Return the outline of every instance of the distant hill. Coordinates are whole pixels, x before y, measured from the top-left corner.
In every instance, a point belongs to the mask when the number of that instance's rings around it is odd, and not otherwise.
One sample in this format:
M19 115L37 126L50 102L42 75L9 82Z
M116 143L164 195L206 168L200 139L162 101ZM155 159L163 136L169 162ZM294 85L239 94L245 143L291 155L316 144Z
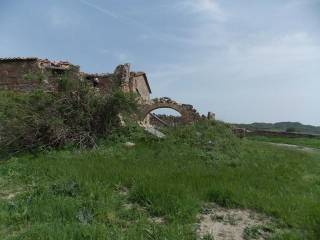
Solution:
M242 124L234 124L237 126L242 128L246 128L250 130L263 130L278 131L282 131L301 133L316 134L320 134L320 126L305 125L298 122L279 122L277 123L262 123Z

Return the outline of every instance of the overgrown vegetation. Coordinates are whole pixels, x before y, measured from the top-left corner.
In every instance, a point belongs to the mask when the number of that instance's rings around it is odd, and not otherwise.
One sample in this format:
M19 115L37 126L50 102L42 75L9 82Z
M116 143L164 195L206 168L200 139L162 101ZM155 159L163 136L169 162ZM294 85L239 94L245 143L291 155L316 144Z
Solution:
M56 92L47 92L43 87L29 93L7 92L0 92L0 144L2 152L16 153L27 150L55 148L70 145L75 145L79 147L95 146L99 138L107 136L112 129L119 126L119 114L124 112L129 113L135 109L135 103L134 96L127 95L119 91L115 91L111 94L107 95L93 89L84 82L69 81L67 78L61 78L58 87L60 91Z
M320 239L320 233L320 184L320 155L281 148L258 142L236 139L227 125L216 122L204 122L196 125L167 129L167 138L159 140L145 134L137 128L128 127L115 132L107 141L101 142L98 148L90 150L60 150L16 157L5 163L0 165L1 186L0 215L0 239L12 240L17 239L146 239L196 239L195 223L203 205L208 202L216 202L225 207L237 207L253 209L273 217L279 231L275 231L271 239L275 240L294 239ZM136 146L131 149L122 144L129 140L135 142ZM248 229L246 235L255 235L255 231Z
M136 108L134 97L116 91L107 96L91 89L83 83L71 84L61 78L60 92L50 93L40 89L30 93L2 92L0 96L0 144L2 152L21 153L0 164L0 239L11 240L49 240L126 239L130 240L153 239L196 239L196 229L197 215L207 203L215 203L222 207L251 209L265 214L273 219L272 230L268 226L248 227L243 235L246 239L258 238L262 229L270 229L270 239L277 240L320 239L320 152L306 152L278 147L256 141L236 138L228 125L215 121L205 121L192 125L164 129L167 137L160 140L147 134L137 124L128 124L124 127L119 127L119 113L129 113ZM125 143L129 141L134 142L135 146L128 147ZM206 235L203 239L212 239L211 235ZM95 144L97 148L84 148ZM43 151L25 151L37 149Z

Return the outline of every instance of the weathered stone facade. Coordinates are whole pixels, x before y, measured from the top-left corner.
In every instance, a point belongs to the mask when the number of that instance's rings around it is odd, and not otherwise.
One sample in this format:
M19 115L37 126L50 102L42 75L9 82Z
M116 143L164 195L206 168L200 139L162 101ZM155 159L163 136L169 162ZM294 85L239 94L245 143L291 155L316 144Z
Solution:
M139 96L140 112L137 116L139 122L148 125L150 124L150 112L156 109L163 108L170 108L178 111L181 115L180 121L183 123L195 122L201 118L192 105L179 104L169 98L163 98L150 100L151 90L147 76L144 72L131 72L129 64L118 65L113 73L99 74L92 74L80 72L80 67L65 61L53 62L36 58L0 58L0 90L30 91L38 87L40 83L46 87L48 91L59 91L58 87L59 80L66 76L69 80L79 81L87 81L94 87L107 94L115 89L119 89L125 92L130 92L135 93Z
M140 103L151 100L150 99L151 90L147 76L144 72L130 72L130 64L124 64L116 67L116 68L113 74L90 74L82 73L85 79L93 83L94 86L100 89L105 92L110 92L113 88L118 88L125 92L137 93Z
M110 92L115 88L119 88L126 92L136 92L141 99L141 100L146 101L150 99L151 90L149 84L146 74L142 72L130 72L130 65L126 64L120 65L115 69L114 73L98 74L91 74L80 72L80 67L65 61L53 62L36 58L2 58L0 61L0 90L30 91L38 86L42 81L48 89L53 91L57 90L58 82L62 77L67 76L68 79L77 81L80 80L88 81L95 87L106 93Z
M131 72L130 75L131 80L130 83L129 88L131 92L136 92L143 102L144 101L149 101L150 99L150 94L152 93L146 74L143 72Z
M0 90L10 90L25 91L29 91L33 89L40 84L40 82L46 83L48 90L52 90L57 88L57 82L56 80L60 78L64 75L68 75L69 79L74 79L79 78L80 73L79 71L79 67L71 64L67 62L51 62L47 60L41 60L37 58L9 58L5 59L0 59Z

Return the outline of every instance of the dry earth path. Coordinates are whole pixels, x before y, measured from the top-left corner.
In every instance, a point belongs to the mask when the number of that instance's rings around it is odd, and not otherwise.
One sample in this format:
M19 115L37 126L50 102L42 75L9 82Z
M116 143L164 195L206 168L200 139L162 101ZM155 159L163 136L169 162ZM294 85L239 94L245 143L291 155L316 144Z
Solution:
M266 142L266 143L276 146L288 148L297 150L309 153L320 153L320 149L308 147L296 145L290 144L278 143L274 143Z

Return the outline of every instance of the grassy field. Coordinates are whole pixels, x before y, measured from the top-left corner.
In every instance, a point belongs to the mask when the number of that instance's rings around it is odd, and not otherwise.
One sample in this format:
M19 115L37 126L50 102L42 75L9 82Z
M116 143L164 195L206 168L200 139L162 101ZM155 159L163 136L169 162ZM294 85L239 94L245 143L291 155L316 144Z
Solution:
M196 239L195 223L203 205L209 202L215 202L226 208L236 207L255 210L273 217L276 226L271 239L320 239L320 155L296 151L249 140L241 140L234 137L223 124L204 124L168 130L168 138L161 140L135 133L125 137L118 136L111 140L101 143L97 149L80 151L74 150L64 150L17 156L0 164L0 239L21 239L25 240L46 239L57 239L62 240L81 239ZM129 140L136 142L136 147L127 148L123 143Z
M291 138L285 137L267 136L251 136L250 139L257 141L268 142L279 143L290 144L300 146L313 148L320 149L320 138Z

